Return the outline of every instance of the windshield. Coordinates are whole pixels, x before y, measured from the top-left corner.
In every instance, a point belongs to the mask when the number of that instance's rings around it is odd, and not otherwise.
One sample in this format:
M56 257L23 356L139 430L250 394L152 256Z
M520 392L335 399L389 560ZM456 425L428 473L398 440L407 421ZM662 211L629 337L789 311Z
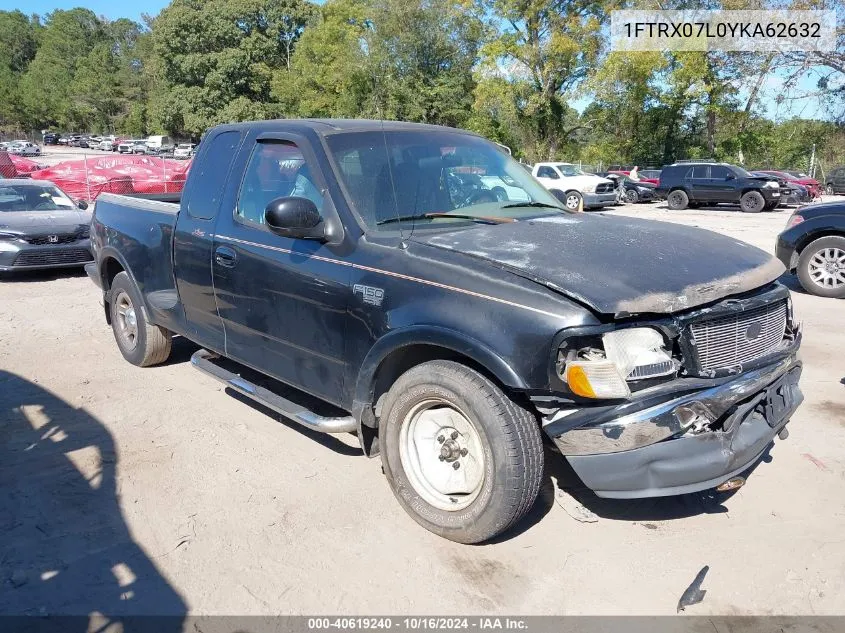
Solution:
M65 194L55 186L27 185L0 185L0 212L43 211L69 210L75 208L73 201Z
M423 131L377 131L328 135L326 140L340 179L355 210L370 230L395 231L397 227L438 228L472 224L475 219L488 222L492 219L514 220L545 215L566 213L560 202L511 157L491 143L478 137L455 132Z
M557 164L556 166L560 172L564 177L570 177L574 176L585 175L585 172L573 165L569 164Z

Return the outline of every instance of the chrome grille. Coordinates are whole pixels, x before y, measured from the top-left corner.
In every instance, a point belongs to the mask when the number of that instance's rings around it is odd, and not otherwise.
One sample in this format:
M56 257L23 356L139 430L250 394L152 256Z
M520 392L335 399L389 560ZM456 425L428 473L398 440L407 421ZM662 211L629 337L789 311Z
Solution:
M609 193L614 191L614 185L611 183L599 183L596 187L596 193Z
M703 370L715 370L728 368L752 362L769 354L780 344L784 337L787 323L787 303L785 299L746 311L705 320L695 323L690 326L699 364Z

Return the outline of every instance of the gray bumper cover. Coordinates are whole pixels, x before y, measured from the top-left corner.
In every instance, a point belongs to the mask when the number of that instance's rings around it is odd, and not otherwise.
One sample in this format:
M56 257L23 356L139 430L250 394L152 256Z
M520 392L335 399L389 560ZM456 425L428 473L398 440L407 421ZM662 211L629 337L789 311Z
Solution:
M793 356L770 367L704 392L699 392L635 414L634 426L604 425L575 429L553 439L582 481L600 497L619 498L636 498L683 494L715 487L753 465L784 426L803 399L798 384L802 366ZM678 434L676 410L693 402L700 403L715 415L717 430L706 430L697 434ZM788 408L776 422L766 419L765 398L770 387L776 383L784 390ZM641 447L628 450L622 448L638 441ZM661 435L669 438L662 441L653 439ZM596 452L586 455L587 447Z

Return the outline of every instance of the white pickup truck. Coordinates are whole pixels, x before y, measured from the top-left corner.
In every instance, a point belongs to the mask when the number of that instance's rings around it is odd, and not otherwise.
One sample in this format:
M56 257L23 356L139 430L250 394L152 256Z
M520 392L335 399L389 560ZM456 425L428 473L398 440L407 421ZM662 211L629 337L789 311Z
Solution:
M548 162L535 164L532 169L532 173L539 182L565 204L566 208L570 210L577 210L583 198L583 208L598 208L613 204L616 199L615 186L612 181L592 174L587 174L575 165L569 163Z

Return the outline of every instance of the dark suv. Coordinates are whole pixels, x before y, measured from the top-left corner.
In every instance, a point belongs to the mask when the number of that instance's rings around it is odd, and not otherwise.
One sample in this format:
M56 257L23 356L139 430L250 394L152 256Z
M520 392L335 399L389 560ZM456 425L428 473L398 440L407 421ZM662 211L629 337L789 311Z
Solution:
M829 195L840 194L845 194L845 166L840 166L830 171L827 176L825 184L825 193Z
M656 192L659 196L665 196L670 209L676 210L726 203L739 204L743 212L757 212L774 209L781 201L781 185L776 177L754 176L740 167L723 163L678 163L663 168Z

